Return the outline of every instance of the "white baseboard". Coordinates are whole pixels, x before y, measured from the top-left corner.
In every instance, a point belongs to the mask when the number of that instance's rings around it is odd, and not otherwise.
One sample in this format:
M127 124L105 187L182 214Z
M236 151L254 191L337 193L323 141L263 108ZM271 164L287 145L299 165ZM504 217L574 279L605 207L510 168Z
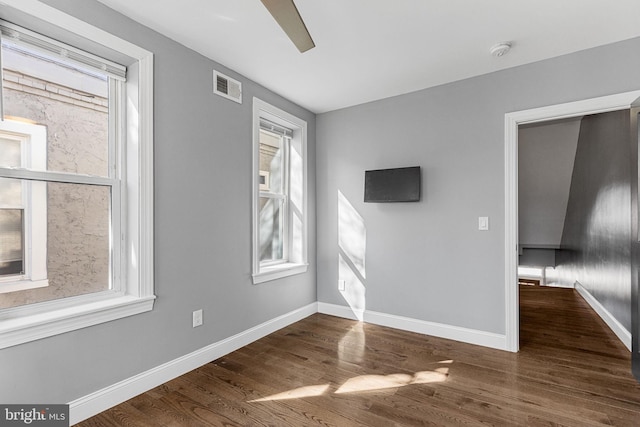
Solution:
M313 303L283 315L223 340L212 344L181 357L85 396L70 403L70 421L71 425L78 423L116 405L136 396L214 360L232 352L278 330L318 312L318 303Z
M632 337L630 332L605 308L586 288L576 281L575 284L575 288L583 298L601 318L627 348L631 351L632 343Z
M362 317L361 313L356 313L350 308L345 306L323 303L318 302L318 311L322 313L350 319L357 320L359 315L364 319L365 322L407 331L473 344L507 351L506 336L477 330L443 324L366 310Z
M318 302L318 312L320 313L353 320L360 320L364 318L364 310L354 310L347 306Z
M466 328L437 323L410 318L371 311L366 311L364 318L365 322L423 334L468 343L507 351L506 336L498 334Z
M570 289L574 289L574 285L570 284L554 283L547 283L543 286L550 287L563 288Z

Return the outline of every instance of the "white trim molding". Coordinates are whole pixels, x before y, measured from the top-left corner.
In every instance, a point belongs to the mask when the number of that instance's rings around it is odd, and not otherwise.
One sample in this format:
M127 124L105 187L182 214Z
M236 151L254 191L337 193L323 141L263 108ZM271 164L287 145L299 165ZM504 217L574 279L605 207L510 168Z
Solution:
M318 302L318 311L319 313L348 319L358 321L364 318L364 310L355 310L350 307L340 305Z
M515 112L505 114L505 142L504 146L505 168L505 241L505 269L504 273L505 303L506 345L508 351L517 352L519 348L519 295L517 282L518 252L518 147L518 129L519 125L607 112L629 108L632 102L640 97L640 91L633 91L624 93Z
M318 302L318 311L321 313L354 320L362 318L364 322L406 331L482 346L502 350L506 350L506 339L505 335L433 322L389 314L367 310L355 313L350 307Z
M575 289L581 296L600 317L618 338L627 348L630 352L632 348L632 335L584 286L580 283L577 280L574 285Z
M70 424L74 425L112 407L188 372L234 351L289 325L301 320L317 312L317 303L312 303L268 321L249 329L151 369L73 401L69 403L70 407Z
M42 310L33 314L29 313L21 316L14 316L8 315L4 318L0 318L0 336L2 340L1 348L5 348L95 325L146 312L152 310L155 296L138 297L124 295L117 297L106 298L100 301L88 302L84 301L78 304L62 308L56 308L48 310ZM55 304L45 302L38 305L51 307Z

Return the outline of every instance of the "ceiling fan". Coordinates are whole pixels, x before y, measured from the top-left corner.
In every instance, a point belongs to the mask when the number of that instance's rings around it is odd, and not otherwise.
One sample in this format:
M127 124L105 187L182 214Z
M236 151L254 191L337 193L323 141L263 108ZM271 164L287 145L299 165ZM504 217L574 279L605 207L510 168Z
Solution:
M315 46L304 22L301 17L297 8L292 0L260 0L302 54Z

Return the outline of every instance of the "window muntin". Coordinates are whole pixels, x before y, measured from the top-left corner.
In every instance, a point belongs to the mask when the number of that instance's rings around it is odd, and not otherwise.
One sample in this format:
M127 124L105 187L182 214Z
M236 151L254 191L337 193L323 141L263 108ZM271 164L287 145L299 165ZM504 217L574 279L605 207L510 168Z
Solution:
M255 284L306 271L307 267L306 220L306 171L305 167L306 133L306 122L260 100L254 98L254 148L253 179L254 183L253 244L253 279Z

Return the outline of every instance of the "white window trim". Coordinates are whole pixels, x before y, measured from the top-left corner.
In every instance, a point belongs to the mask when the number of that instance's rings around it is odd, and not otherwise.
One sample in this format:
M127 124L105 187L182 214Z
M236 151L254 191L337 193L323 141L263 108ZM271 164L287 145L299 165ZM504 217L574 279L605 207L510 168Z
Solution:
M12 276L0 278L0 294L10 292L44 287L48 286L47 271L47 210L46 187L42 185L35 186L29 181L23 184L24 233L25 249L23 247L25 272L20 276ZM46 170L46 127L42 126L7 120L3 120L0 125L0 131L3 135L14 136L20 141L22 152L22 167L38 170ZM39 236L37 240L32 237ZM38 211L38 215L33 214Z
M305 273L308 268L308 250L307 179L307 122L296 117L255 97L253 97L253 141L252 176L252 273L253 283L257 284L286 277L297 274ZM259 197L260 193L259 166L260 117L294 130L293 139L299 139L303 164L302 201L301 213L302 231L300 246L301 253L296 256L300 259L292 263L291 259L294 255L289 252L293 245L290 229L295 221L287 217L285 234L289 240L286 244L287 261L274 264L269 263L261 265L259 250L260 246L259 235ZM294 208L287 209L290 216L294 214Z
M153 249L154 245L153 234L153 54L146 50L49 6L34 0L3 0L3 3L21 12L54 24L81 37L102 44L122 53L135 60L135 64L129 64L125 104L128 127L122 130L126 134L127 170L123 171L127 176L140 178L137 186L128 186L127 206L122 210L128 233L123 235L121 259L113 262L122 262L121 273L126 276L121 289L97 294L92 294L9 309L0 310L0 348L4 348L102 323L152 310L155 297L153 293Z

